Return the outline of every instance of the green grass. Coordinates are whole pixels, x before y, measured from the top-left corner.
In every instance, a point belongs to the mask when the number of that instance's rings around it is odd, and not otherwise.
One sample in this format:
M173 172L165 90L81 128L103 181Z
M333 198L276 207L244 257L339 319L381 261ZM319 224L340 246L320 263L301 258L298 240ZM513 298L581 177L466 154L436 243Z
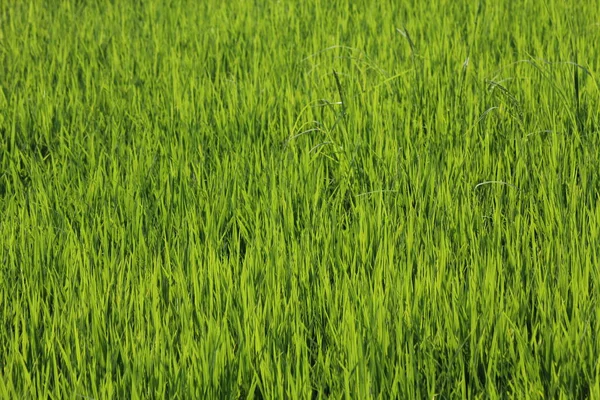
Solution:
M319 1L78 1L6 0L0 8L0 399L272 398L441 399L466 398L600 398L600 10L597 2L479 0L424 2Z

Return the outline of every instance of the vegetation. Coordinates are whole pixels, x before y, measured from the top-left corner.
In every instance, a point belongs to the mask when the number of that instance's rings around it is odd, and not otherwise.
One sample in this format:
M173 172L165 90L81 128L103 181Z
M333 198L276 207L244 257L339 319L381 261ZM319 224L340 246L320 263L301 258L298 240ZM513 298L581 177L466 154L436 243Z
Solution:
M8 399L217 398L429 398L600 398L600 83L600 9L595 2L481 0L424 2L320 1L77 1L7 0L0 7L0 397Z

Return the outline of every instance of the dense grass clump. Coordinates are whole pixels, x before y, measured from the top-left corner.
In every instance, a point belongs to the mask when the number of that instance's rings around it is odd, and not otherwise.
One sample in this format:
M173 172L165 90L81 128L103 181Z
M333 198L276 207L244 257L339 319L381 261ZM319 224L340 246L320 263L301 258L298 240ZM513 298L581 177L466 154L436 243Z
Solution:
M0 7L0 399L269 398L445 399L462 398L600 398L600 8L596 2L479 0L423 2L321 1L25 1L7 0Z

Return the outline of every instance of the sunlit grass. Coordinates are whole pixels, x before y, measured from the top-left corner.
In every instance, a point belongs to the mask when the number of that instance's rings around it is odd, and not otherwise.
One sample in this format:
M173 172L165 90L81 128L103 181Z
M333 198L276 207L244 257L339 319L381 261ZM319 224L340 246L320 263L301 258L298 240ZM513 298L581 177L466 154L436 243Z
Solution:
M481 1L412 2L408 4L364 2L136 2L10 1L0 4L0 398L360 398L600 398L600 175L599 9L592 3Z

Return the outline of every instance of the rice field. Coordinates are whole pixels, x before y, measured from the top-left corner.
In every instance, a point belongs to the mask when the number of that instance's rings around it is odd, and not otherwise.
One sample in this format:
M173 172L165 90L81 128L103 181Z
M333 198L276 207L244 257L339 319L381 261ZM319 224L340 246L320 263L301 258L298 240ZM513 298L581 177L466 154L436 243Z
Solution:
M596 1L481 0L391 1L149 1L6 0L0 6L0 399L600 399L600 4Z

